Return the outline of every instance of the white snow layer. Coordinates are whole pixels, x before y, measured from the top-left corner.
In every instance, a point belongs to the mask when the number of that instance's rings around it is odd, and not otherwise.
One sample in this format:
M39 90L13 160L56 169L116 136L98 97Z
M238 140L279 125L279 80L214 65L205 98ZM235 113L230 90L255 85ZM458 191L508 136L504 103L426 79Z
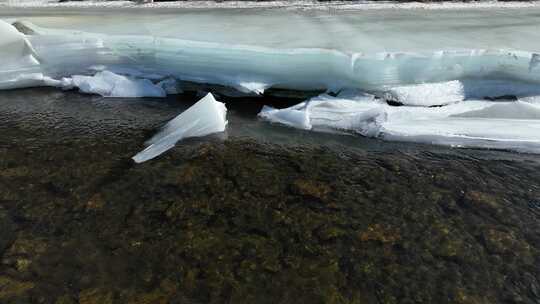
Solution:
M140 163L156 157L166 151L170 149L179 141L185 138L205 136L214 133L223 132L227 124L226 115L227 110L224 104L215 100L212 94L208 94L191 107L167 123L160 132L155 135L147 142L148 147L134 156L133 161Z

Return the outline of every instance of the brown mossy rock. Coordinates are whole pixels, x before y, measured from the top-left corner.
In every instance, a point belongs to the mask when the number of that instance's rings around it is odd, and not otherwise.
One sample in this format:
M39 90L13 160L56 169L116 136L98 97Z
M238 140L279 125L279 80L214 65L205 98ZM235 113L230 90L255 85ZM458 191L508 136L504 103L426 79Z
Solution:
M369 226L364 230L359 233L359 238L362 242L371 241L377 241L383 243L388 243L393 244L400 240L399 230L395 228L382 224L374 224Z
M15 297L21 296L25 294L35 286L34 283L30 282L21 281L5 276L0 276L0 303L7 301Z
M83 290L79 293L78 300L78 304L110 304L114 303L113 298L113 294L105 290L98 288L94 288L88 289Z
M331 192L331 187L323 182L303 179L299 179L294 181L292 186L294 191L301 195L310 197L315 198L321 200L326 200Z

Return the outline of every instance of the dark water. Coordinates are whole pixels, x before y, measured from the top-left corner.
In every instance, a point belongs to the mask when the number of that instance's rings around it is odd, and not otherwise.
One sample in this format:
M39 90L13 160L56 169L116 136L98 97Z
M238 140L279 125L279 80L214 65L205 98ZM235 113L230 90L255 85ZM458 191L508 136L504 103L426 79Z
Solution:
M538 156L500 151L454 149L425 145L391 143L355 136L305 132L257 121L255 117L263 103L257 100L227 100L229 124L226 134L187 140L157 159L136 166L130 159L158 127L197 100L195 96L175 96L164 100L142 99L107 99L45 88L0 92L0 303L401 303L540 303L540 166ZM292 101L266 100L280 107Z

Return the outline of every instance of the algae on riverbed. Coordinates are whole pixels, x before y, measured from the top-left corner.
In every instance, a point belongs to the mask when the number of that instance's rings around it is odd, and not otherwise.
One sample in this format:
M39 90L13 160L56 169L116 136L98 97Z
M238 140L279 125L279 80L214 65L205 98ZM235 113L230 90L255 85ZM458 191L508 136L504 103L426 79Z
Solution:
M1 93L0 102L0 304L52 303L56 304L167 303L537 303L540 298L540 254L539 163L535 157L501 152L462 150L380 142L360 138L309 133L259 123L245 118L255 116L261 105L251 101L231 103L229 139L224 141L211 138L188 140L150 163L135 165L130 158L161 123L173 117L190 102L183 95L165 101L100 99L75 93L32 89Z
M538 163L519 161L501 161L423 152L412 154L396 152L377 153L347 152L315 147L287 147L234 138L221 142L196 141L178 147L163 157L135 167L128 159L144 137L142 133L124 146L97 140L73 143L66 141L35 146L20 143L0 146L0 287L0 303L7 303L273 303L537 303L540 298L540 229L539 212L528 203L537 198L540 179Z

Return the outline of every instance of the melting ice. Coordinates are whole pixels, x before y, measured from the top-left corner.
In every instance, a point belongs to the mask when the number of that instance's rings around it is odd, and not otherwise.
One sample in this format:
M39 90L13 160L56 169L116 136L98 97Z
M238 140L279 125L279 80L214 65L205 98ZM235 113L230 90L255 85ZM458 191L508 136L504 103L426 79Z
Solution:
M191 107L167 123L162 129L147 142L148 147L134 156L133 160L138 163L144 162L157 156L170 149L179 141L186 138L203 136L214 133L223 132L227 124L226 115L226 108L224 104L216 101L212 94L208 94Z
M180 82L191 82L229 87L245 94L260 95L270 88L298 90L326 90L327 93L285 109L264 108L258 116L268 121L308 130L343 131L390 140L416 141L461 146L502 148L540 153L540 120L538 116L540 96L540 74L539 55L532 50L494 49L464 50L424 50L416 52L348 52L340 50L316 48L279 49L267 47L186 40L175 38L138 35L110 35L77 31L41 28L29 23L24 24L36 34L26 36L19 33L10 25L0 21L0 89L34 86L52 86L68 89L76 87L82 92L114 97L158 97L181 92ZM216 132L224 128L224 111L210 95L200 101L213 110L187 111L167 125L159 139L153 139L148 149L134 157L135 161L144 161L171 147L179 138L199 136L207 131ZM214 117L207 122L205 116Z

